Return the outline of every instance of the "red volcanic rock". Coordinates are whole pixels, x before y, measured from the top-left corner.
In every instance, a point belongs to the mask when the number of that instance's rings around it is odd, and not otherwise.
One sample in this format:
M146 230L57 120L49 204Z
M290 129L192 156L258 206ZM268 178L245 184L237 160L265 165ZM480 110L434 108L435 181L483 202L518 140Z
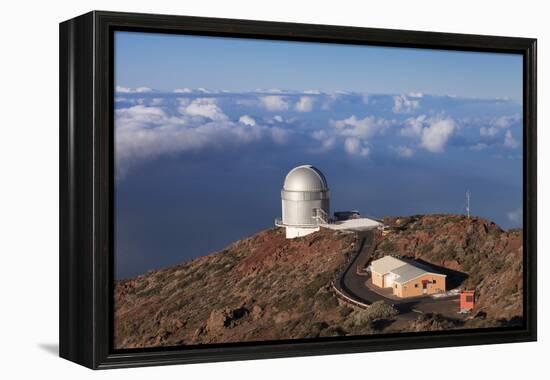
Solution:
M341 322L340 312L348 307L339 305L336 296L329 290L331 281L353 251L357 237L353 234L324 229L314 234L292 240L286 239L283 229L271 229L234 243L222 251L169 268L156 271L128 280L118 281L115 286L115 346L121 348L246 341L254 341L281 338L300 338L321 333L318 327Z

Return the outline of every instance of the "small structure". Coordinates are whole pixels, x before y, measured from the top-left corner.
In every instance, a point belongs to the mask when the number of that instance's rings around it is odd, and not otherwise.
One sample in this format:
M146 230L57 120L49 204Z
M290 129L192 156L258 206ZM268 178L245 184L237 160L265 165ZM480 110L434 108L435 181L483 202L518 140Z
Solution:
M402 260L392 256L385 256L372 262L369 268L372 275L372 283L381 288L391 288L393 295L403 298L434 294L445 292L446 288L446 275L435 272L426 266L420 264Z
M348 220L353 219L357 219L361 218L361 216L358 210L352 210L348 211L340 211L334 212L334 214L335 220L340 221Z
M475 305L475 291L469 290L463 290L460 294L460 313L464 313L472 311Z

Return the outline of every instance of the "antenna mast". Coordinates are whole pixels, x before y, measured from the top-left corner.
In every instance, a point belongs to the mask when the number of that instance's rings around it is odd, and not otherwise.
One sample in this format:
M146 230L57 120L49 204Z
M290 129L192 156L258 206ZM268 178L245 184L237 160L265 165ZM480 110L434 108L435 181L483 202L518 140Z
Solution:
M467 217L470 218L470 192L468 189L466 192L466 207Z

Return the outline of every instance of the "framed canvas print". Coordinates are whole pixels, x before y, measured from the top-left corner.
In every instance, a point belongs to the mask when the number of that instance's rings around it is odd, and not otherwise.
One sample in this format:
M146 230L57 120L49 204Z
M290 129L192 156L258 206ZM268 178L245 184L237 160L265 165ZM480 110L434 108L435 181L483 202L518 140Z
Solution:
M60 356L91 368L104 368L530 341L536 340L536 39L469 35L94 11L60 24Z

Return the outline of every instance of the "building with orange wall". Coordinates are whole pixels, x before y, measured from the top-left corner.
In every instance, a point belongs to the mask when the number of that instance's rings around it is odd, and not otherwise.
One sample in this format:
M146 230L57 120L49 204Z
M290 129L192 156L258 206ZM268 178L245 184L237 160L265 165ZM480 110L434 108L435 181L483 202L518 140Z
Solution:
M446 275L434 271L424 265L411 261L407 261L391 256L385 256L380 259L373 261L370 265L370 270L372 277L372 283L381 288L392 288L393 295L403 298L420 296L446 292Z

